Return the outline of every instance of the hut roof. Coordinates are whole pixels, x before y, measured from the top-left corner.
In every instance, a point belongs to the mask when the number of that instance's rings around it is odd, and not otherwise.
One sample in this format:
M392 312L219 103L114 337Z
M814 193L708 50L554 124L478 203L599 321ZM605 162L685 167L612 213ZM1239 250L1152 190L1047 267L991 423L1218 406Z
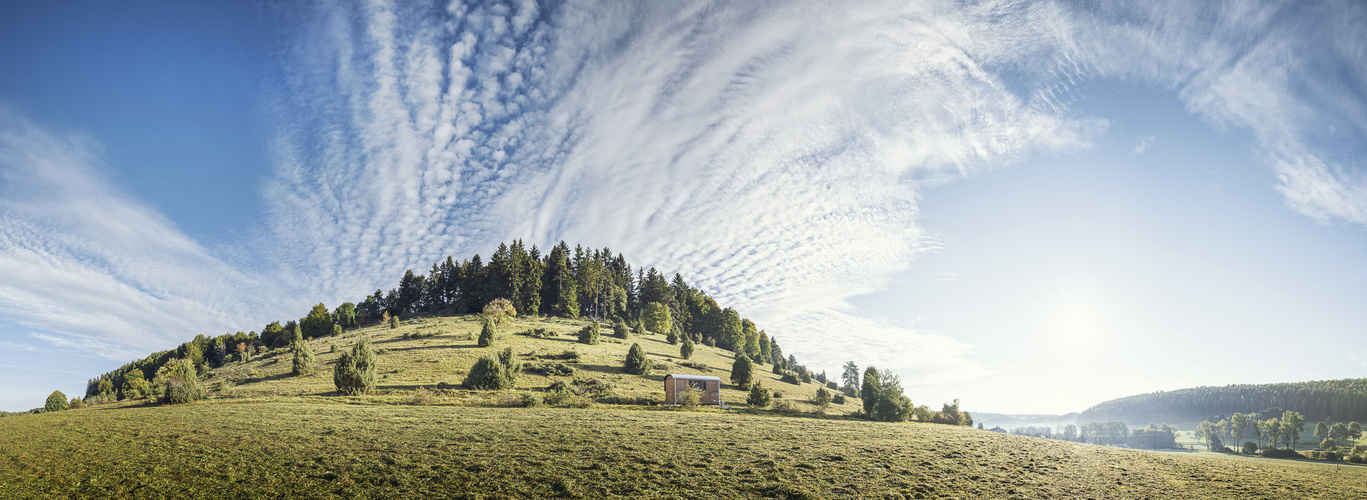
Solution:
M719 381L720 383L721 379L719 377L711 376L691 375L683 374L669 374L665 377L683 380Z

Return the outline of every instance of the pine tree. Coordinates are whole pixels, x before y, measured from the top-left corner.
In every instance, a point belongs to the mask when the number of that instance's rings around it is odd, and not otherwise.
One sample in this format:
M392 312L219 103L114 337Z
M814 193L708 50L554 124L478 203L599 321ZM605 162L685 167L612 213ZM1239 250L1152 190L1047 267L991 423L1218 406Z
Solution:
M497 331L495 321L491 318L486 317L482 331L478 339L478 347L488 347L494 344L497 335Z
M340 393L347 395L362 395L374 391L376 384L377 362L375 353L368 337L362 337L349 353L344 353L338 360L334 368L334 383Z
M298 325L293 330L293 340L291 343L291 349L293 353L293 364L292 373L295 375L307 375L313 373L316 369L315 355L310 346L307 340L304 339Z
M633 343L625 359L625 369L627 373L638 375L648 374L652 369L652 362L647 358L643 348L637 343Z
M732 368L730 376L732 384L742 388L748 388L754 381L754 366L752 361L742 353L737 353Z
M691 358L695 348L694 342L690 338L686 336L683 341L680 350L681 357L686 360Z

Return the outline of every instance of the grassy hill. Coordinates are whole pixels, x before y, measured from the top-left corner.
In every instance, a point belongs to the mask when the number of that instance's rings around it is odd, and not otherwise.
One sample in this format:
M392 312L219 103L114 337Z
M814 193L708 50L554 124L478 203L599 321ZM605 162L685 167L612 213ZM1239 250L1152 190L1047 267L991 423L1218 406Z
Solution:
M316 338L309 342L323 368L311 376L291 376L292 358L288 348L275 349L250 361L228 363L207 373L206 381L213 399L292 397L326 398L350 402L405 403L412 401L420 389L426 389L435 405L496 406L512 404L521 393L542 391L555 381L596 380L609 383L617 400L639 403L663 403L663 377L669 373L713 375L724 379L722 400L743 406L747 393L728 384L734 353L698 344L690 361L681 359L678 345L670 345L662 334L632 335L627 341L610 336L612 330L606 327L598 345L577 344L575 333L588 322L556 318L533 318L506 320L500 328L500 337L491 348L479 348L476 341L483 323L477 315L418 318L401 322L398 328L376 325L345 332L339 337ZM368 335L377 351L379 380L376 393L360 397L337 397L330 365L362 337ZM518 381L516 390L496 392L457 389L478 358L511 347L527 368ZM759 365L756 370L764 387L779 392L798 410L809 411L815 408L813 401L818 383L795 385L780 381L770 365ZM651 375L640 376L624 373L623 363L631 343L639 343L657 368ZM562 364L575 370L573 374L536 374L538 366ZM842 405L832 405L830 412L841 414L859 409L857 399ZM524 334L538 327L555 333L555 337L539 338ZM559 359L569 350L578 355L575 361Z
M1247 414L1260 412L1272 408L1302 412L1307 421L1356 421L1367 422L1367 379L1342 379L1338 380L1267 384L1244 384L1219 387L1201 387L1144 394L1115 399L1098 404L1081 413L1080 421L1107 421L1118 420L1139 425L1149 422L1188 423L1201 421L1211 416L1227 417L1237 412Z

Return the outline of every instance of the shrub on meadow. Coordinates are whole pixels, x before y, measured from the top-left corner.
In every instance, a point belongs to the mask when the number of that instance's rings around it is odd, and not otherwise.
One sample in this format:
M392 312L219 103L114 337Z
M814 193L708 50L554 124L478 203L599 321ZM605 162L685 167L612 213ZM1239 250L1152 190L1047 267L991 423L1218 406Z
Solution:
M166 371L163 377L162 404L184 404L203 399L204 392L199 385L195 369L189 359L179 359L171 363L170 369Z
M644 375L650 373L652 369L652 364L651 360L647 358L645 352L639 343L633 343L625 359L625 369L627 373L638 375Z
M334 383L339 393L347 395L362 395L374 391L376 386L377 360L369 338L363 336L349 353L342 353L334 367Z
M691 358L694 352L695 348L693 341L689 338L685 337L682 344L680 348L680 354L682 358L686 360Z
M596 345L599 343L600 331L599 325L597 322L593 322L580 330L578 334L578 342L583 344L592 345Z
M747 400L747 404L755 408L763 408L769 405L771 401L769 391L763 387L761 382L757 381L751 386Z
M477 345L480 347L488 347L494 344L497 334L496 323L494 319L486 317L484 323L481 333L478 339Z

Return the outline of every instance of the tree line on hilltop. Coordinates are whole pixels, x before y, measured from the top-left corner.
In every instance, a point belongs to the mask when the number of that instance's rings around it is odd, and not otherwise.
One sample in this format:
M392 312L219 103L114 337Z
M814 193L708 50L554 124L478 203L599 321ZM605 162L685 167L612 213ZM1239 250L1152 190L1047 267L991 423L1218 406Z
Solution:
M1367 419L1367 379L1342 379L1338 380L1267 384L1245 384L1220 387L1201 387L1144 394L1115 399L1098 404L1083 412L1079 418L1090 420L1135 419L1180 422L1195 422L1205 419L1219 420L1220 416L1228 416L1238 412L1248 413L1272 407L1294 409L1311 421L1323 420L1346 421Z
M303 319L271 322L257 332L238 332L215 336L198 335L174 349L154 353L88 381L85 400L101 402L158 394L162 384L153 383L166 374L172 360L185 360L199 373L231 361L245 361L268 350L291 346L298 339L305 340L339 334L345 329L421 314L461 314L484 311L495 300L506 300L509 308L529 314L612 322L663 333L672 338L727 349L801 380L810 381L814 374L790 355L785 357L777 341L731 307L723 308L704 291L688 285L679 273L669 279L655 268L633 269L623 256L608 249L570 248L563 240L544 255L536 245L527 248L521 240L499 245L486 264L479 254L458 263L451 257L434 264L426 275L408 270L388 293L380 289L356 303L347 302L330 311L324 304L315 305Z

